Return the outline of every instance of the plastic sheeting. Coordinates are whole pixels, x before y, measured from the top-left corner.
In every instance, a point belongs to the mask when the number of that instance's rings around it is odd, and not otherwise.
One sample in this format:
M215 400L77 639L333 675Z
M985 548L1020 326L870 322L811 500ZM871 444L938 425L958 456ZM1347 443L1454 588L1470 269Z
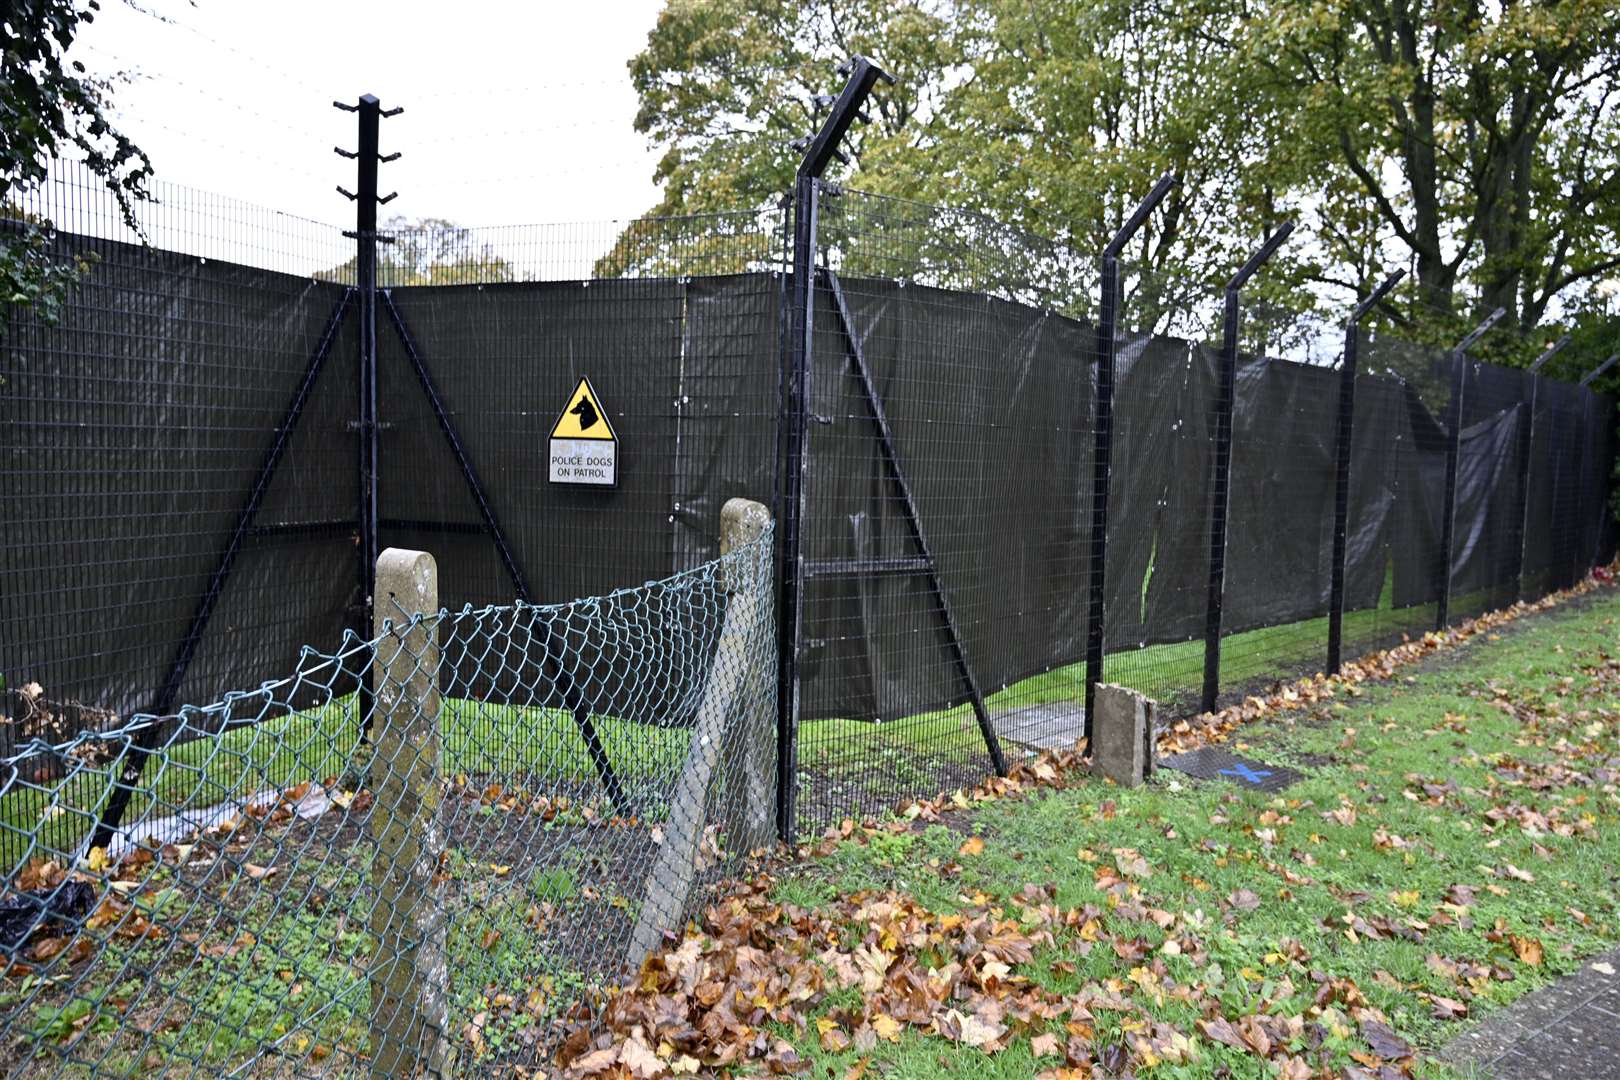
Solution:
M14 691L37 682L50 702L75 701L122 716L152 708L205 594L274 436L343 289L332 284L104 241L73 243L101 255L57 327L15 318L0 364L0 514L6 540L0 568L0 672ZM356 593L352 542L310 523L353 518L353 438L342 426L353 415L355 339L352 320L340 334L258 514L179 689L179 701L202 701L294 670L302 645L336 641Z
M151 707L341 287L172 254L105 245L107 252L60 328L20 324L6 354L0 413L6 555L0 570L0 669L14 686L37 680L54 696L122 713ZM566 600L662 577L714 556L720 504L733 495L775 501L784 284L778 273L713 278L395 288L395 302L537 601ZM1087 617L1095 330L1028 305L950 290L851 277L841 288L967 660L983 692L1083 659ZM355 319L345 322L181 689L181 700L201 701L293 671L301 645L331 646L356 612ZM1522 519L1526 590L1557 587L1614 548L1606 513L1614 401L1542 378L1532 415L1529 376L1472 366L1459 459L1453 594L1512 599ZM1199 638L1205 619L1216 353L1208 346L1165 337L1124 337L1118 348L1106 639L1111 650ZM1225 628L1228 633L1309 618L1327 610L1338 372L1244 357L1236 381ZM1449 357L1369 337L1358 382L1351 480L1347 608L1390 604L1411 609L1437 598ZM893 718L967 699L929 574L912 570L815 577L808 585L801 667L804 717ZM386 311L379 312L382 543L434 551L449 604L508 602L514 589ZM818 288L805 558L815 565L921 556L830 292ZM546 441L553 421L579 376L590 375L620 436L621 483L615 490L568 489L546 483ZM615 675L584 642L575 676L610 704ZM1533 417L1528 492L1518 446ZM668 722L680 722L686 707L672 694Z
M1094 331L1082 323L1018 304L926 287L848 278L840 282L870 375L892 430L893 443L973 673L984 692L1084 655ZM803 717L890 718L967 700L966 686L951 658L943 614L924 572L868 574L813 580L807 590L801 666ZM805 557L807 561L905 559L920 556L899 484L885 463L880 436L840 317L827 289L817 289Z

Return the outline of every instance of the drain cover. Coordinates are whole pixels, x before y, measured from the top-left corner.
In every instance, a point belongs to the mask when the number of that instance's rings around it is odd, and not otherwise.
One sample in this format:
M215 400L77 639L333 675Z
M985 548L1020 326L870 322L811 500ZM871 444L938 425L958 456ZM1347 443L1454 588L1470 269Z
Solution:
M1176 770L1198 778L1227 780L1248 788L1261 791L1275 791L1280 790L1303 778L1303 774L1291 768L1243 758L1213 747L1204 747L1162 759L1157 763L1159 767Z

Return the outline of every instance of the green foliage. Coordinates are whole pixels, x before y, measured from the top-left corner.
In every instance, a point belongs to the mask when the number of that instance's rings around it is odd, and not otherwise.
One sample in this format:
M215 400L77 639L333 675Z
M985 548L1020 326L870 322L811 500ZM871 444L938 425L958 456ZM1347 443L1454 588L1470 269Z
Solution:
M1275 220L1295 216L1303 226L1252 291L1288 312L1317 308L1337 316L1396 268L1412 267L1415 283L1377 313L1410 340L1455 342L1480 307L1506 306L1521 338L1549 321L1579 318L1583 299L1620 265L1620 163L1615 148L1620 129L1620 10L1606 0L1573 0L1485 9L1426 1L1392 7L1368 0L1257 4L1206 0L1166 6L1115 0L833 0L825 4L670 1L630 69L642 103L635 126L665 150L655 173L665 194L652 213L666 215L774 205L789 187L798 156L788 143L814 130L823 114L812 98L837 88L832 66L853 52L870 55L898 77L851 136L848 181L865 190L963 207L1095 253L1160 173L1173 170L1184 182L1127 250L1129 310L1151 327L1225 280ZM1500 346L1492 359L1527 363L1548 331L1520 347Z
M495 253L488 243L478 238L472 229L438 218L410 219L397 215L382 223L378 230L382 242L377 245L377 283L381 287L496 283L513 280L515 275L509 262ZM351 284L356 280L356 260L352 258L341 265L315 275L321 279Z
M0 246L0 303L31 308L37 319L48 325L55 325L60 321L69 294L98 260L96 253L66 256L55 250L55 232L48 222L26 219L20 212L8 210L1 214L11 227ZM0 317L0 338L5 335L7 323Z
M126 225L138 232L132 206L148 197L146 184L153 171L147 155L108 122L108 84L88 76L80 62L64 63L63 54L99 9L98 0L13 0L0 23L0 155L0 299L6 304L33 307L47 323L57 320L67 295L88 269L89 259L54 251L52 223L16 213L17 198L45 181L50 162L71 147L116 198ZM0 335L9 321L9 311L0 315Z

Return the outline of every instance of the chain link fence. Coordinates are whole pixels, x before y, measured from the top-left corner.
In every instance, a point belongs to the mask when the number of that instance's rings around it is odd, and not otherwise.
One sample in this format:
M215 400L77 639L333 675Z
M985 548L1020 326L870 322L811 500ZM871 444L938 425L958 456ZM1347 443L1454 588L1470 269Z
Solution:
M563 1019L681 926L703 889L774 838L775 668L770 519L763 506L735 499L725 507L721 558L637 588L560 605L513 604L449 611L438 607L438 571L430 555L389 548L378 563L378 632L326 654L306 649L293 674L200 706L55 743L35 739L0 762L0 1051L14 1076L250 1075L409 1075L434 1068L462 1073L541 1068ZM100 811L124 775L120 766L150 728L158 734L122 826L104 843L93 843ZM371 715L361 713L360 685L373 688Z

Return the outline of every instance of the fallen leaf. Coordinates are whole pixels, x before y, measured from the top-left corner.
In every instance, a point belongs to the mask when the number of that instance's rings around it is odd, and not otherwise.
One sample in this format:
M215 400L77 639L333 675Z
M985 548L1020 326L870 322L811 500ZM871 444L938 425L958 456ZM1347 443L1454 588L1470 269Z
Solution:
M1516 955L1521 962L1531 966L1538 966L1542 963L1544 952L1543 944L1537 939L1512 935L1509 939L1514 949Z
M666 1070L665 1064L638 1034L633 1034L625 1042L620 1050L618 1060L620 1064L624 1065L637 1080L651 1080L664 1074Z
M1412 1056L1411 1046L1387 1025L1377 1021L1367 1021L1362 1024L1362 1034L1375 1054L1386 1060L1401 1060Z
M976 856L983 853L985 847L985 843L982 837L974 836L964 842L959 849L959 854L966 856Z

